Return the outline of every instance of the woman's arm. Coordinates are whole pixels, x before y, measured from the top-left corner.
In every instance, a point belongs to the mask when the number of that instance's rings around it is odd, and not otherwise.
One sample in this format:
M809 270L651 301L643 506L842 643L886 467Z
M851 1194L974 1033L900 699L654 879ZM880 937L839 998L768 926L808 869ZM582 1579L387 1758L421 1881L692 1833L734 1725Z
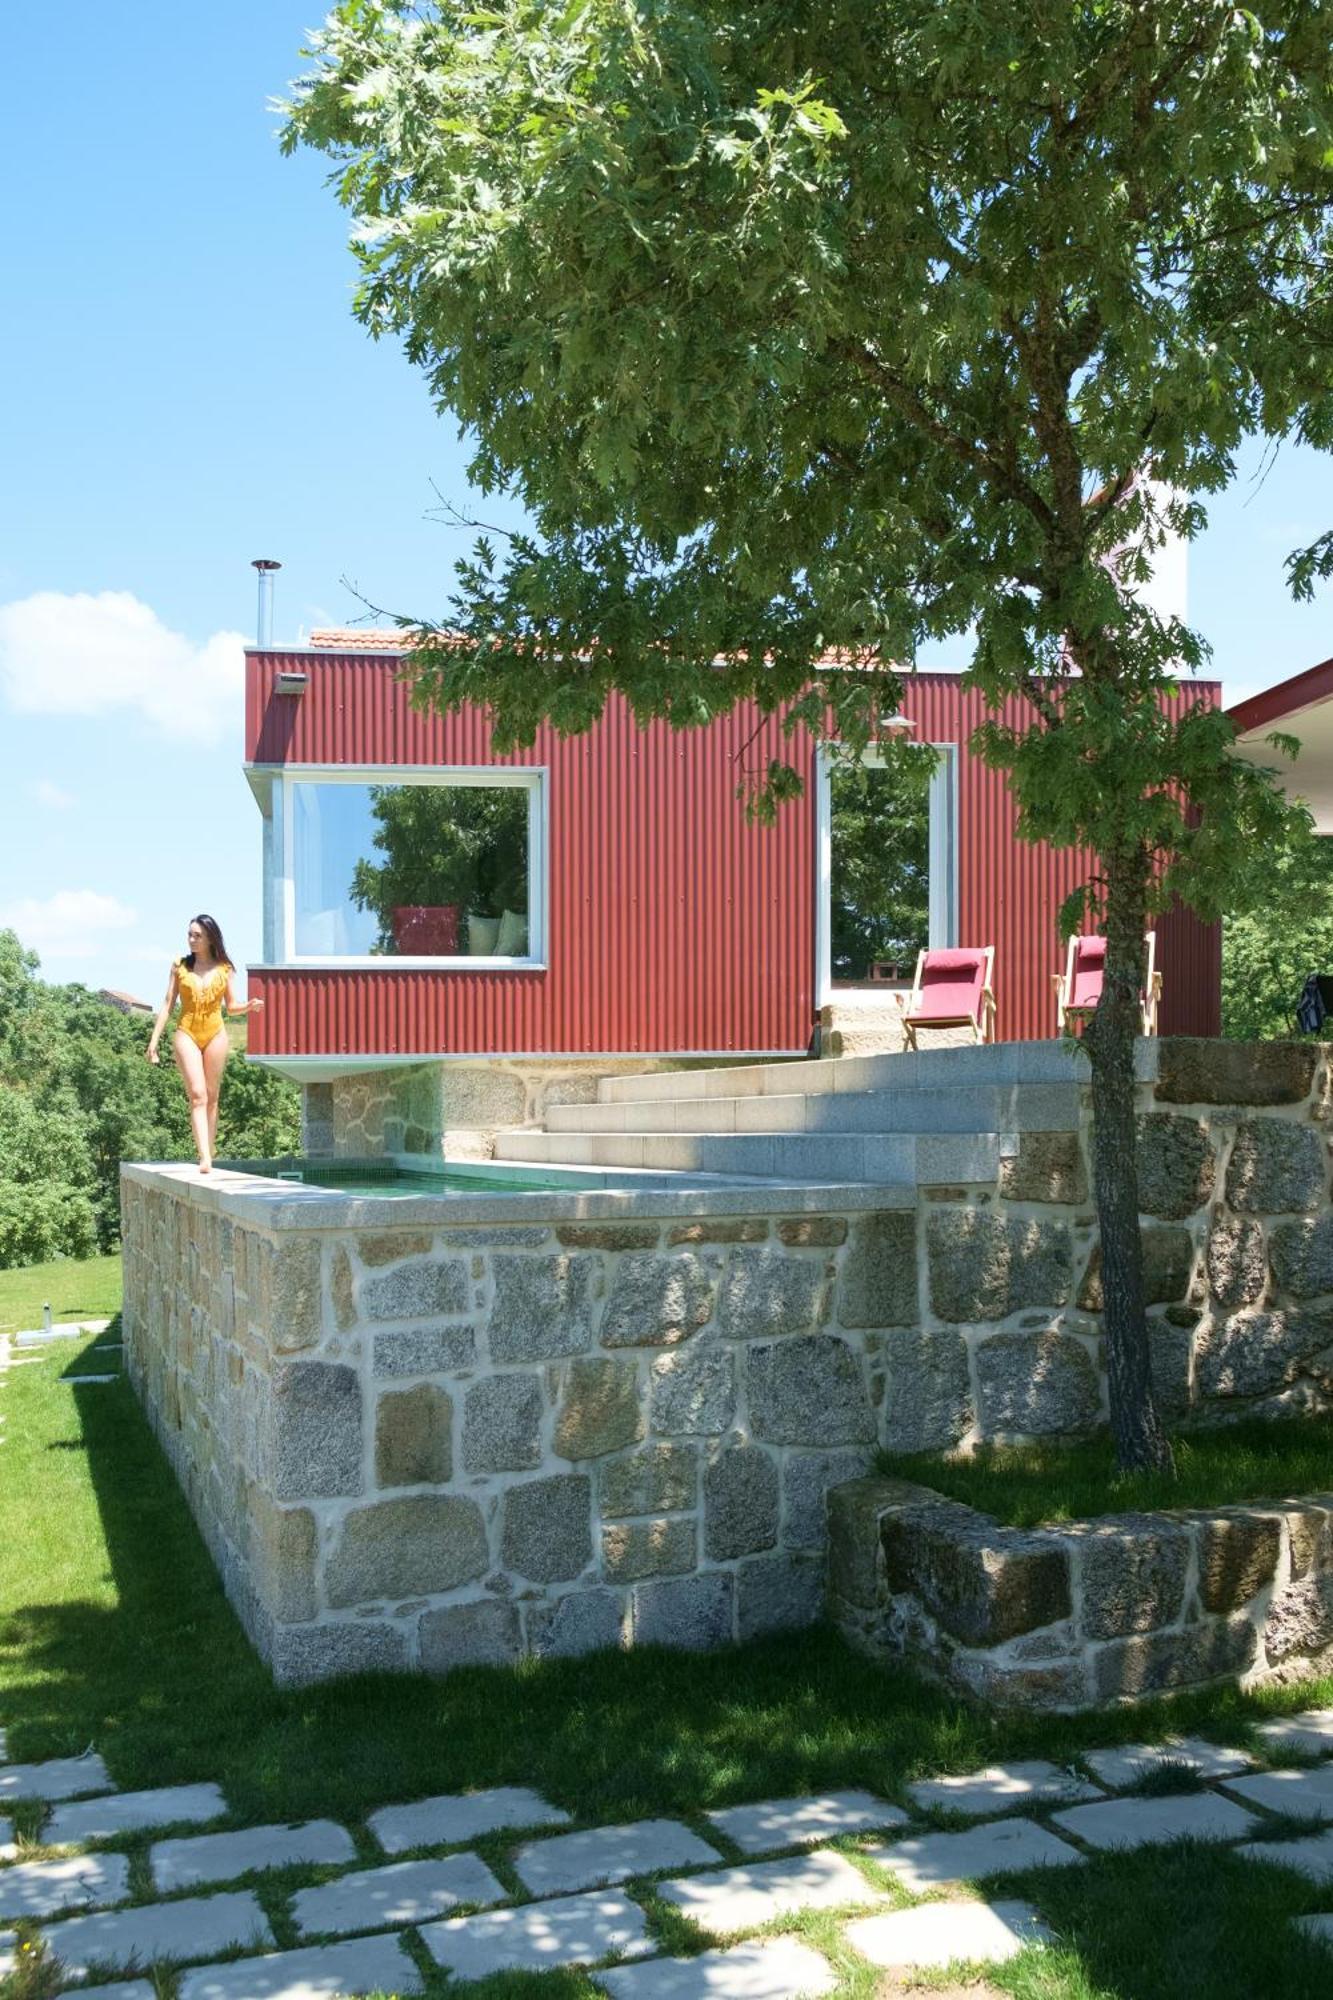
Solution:
M262 1011L264 1006L262 999L252 999L245 1003L238 1003L235 997L235 983L234 972L229 969L225 994L225 1005L228 1016L244 1016L251 1012Z
M177 1000L179 983L177 965L174 961L171 967L164 1001L154 1023L147 1052L147 1060L152 1064L159 1062L158 1045L167 1020Z

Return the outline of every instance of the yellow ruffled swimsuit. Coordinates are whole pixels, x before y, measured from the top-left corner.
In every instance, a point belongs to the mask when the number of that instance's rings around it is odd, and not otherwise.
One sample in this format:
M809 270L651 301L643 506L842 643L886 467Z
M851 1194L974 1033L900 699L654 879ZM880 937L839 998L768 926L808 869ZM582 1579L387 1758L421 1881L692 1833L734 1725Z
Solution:
M227 985L229 968L224 965L214 967L210 973L201 977L182 962L178 967L178 982L181 1004L178 1031L186 1033L202 1050L223 1030L222 1007Z

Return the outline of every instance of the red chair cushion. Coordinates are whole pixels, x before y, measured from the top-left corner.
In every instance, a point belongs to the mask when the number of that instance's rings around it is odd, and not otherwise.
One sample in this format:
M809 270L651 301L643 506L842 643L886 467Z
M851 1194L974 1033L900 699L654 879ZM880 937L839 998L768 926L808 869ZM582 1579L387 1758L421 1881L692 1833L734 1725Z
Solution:
M1092 1009L1097 1006L1103 986L1106 949L1106 938L1098 936L1076 938L1071 984L1067 1006L1072 1009Z
M911 1018L920 1021L935 1019L978 1019L985 980L985 953L963 949L943 949L926 952L922 968L921 989L911 1010Z

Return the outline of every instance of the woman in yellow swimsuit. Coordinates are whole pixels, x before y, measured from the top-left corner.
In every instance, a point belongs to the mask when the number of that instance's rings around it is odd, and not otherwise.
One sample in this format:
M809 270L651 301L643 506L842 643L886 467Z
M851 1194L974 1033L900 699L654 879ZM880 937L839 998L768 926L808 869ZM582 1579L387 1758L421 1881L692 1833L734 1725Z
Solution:
M157 1065L159 1042L168 1017L179 998L181 1010L174 1038L174 1053L189 1099L191 1124L201 1173L210 1173L216 1136L219 1091L229 1045L222 1018L224 1005L229 1015L242 1015L262 1009L263 1002L257 999L241 1005L234 996L234 971L218 923L212 916L199 915L188 925L188 953L172 965L165 998L154 1024L146 1058Z

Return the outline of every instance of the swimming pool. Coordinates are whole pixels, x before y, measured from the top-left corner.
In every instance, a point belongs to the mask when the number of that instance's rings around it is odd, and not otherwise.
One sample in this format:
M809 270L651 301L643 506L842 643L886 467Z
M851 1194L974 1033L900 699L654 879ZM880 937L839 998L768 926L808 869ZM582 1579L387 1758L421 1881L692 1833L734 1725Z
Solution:
M438 1196L521 1193L543 1190L597 1190L686 1183L689 1175L655 1176L612 1170L467 1161L451 1162L435 1167L405 1167L393 1161L305 1159L289 1155L276 1160L218 1160L218 1168L342 1194L402 1199L432 1195Z

